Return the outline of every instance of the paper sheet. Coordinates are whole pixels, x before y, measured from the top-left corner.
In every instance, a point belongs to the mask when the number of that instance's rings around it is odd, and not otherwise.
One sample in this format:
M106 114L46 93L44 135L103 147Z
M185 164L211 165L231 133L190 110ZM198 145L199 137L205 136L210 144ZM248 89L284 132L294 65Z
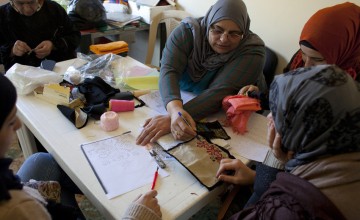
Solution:
M156 111L160 114L162 115L166 115L168 113L167 112L164 106L163 102L161 98L160 92L157 90L150 93L143 95L139 97L142 101L144 101L147 106L152 109ZM186 103L195 97L196 97L196 95L192 93L184 91L181 91L181 97L183 100L184 105Z
M154 159L150 155L146 148L139 146L135 144L135 138L129 133L81 145L81 147L87 159L105 192L107 197L110 199L128 192L148 184L150 189L151 185L157 165ZM169 175L165 170L159 169L159 179Z
M243 135L233 132L232 127L223 127L231 138L232 139L228 140L231 151L235 151L238 154L248 159L260 162L263 162L267 153L269 149L267 141L267 125L268 119L264 116L256 113L252 113L247 124L247 132ZM217 115L216 119L223 122L225 115L221 116Z

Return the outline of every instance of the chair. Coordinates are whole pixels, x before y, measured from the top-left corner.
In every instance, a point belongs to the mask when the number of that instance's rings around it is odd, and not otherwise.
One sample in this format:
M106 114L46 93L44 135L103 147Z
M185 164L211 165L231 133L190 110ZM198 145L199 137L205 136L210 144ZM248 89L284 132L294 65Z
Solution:
M274 78L275 73L278 63L278 58L275 52L269 48L267 47L265 47L266 51L266 55L265 64L263 69L263 73L265 78L266 84L267 82L267 87L270 88L270 85Z
M165 10L167 11L160 12L158 15L154 16L150 24L149 36L148 43L147 56L146 54L145 64L149 66L153 66L151 64L153 56L156 41L156 37L158 30L158 25L163 22L165 23L166 31L166 38L169 36L173 29L177 27L180 24L181 20L185 18L190 16L190 14L184 11L180 10Z

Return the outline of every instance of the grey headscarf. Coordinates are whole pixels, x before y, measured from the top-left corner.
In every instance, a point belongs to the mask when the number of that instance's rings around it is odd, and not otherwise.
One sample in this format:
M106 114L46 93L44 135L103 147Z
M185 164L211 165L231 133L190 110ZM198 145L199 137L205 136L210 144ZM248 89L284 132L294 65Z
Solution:
M190 75L193 81L199 81L206 72L207 71L214 70L224 65L226 63L244 54L250 45L264 45L263 41L249 30L250 26L250 19L248 15L246 6L242 0L218 0L208 11L203 18L196 19L189 17L185 19L181 22L189 24L192 30L194 43L194 48L188 59L188 67L191 73ZM235 22L244 33L243 38L237 48L226 54L218 54L212 50L210 44L209 46L208 37L209 29L211 25L225 19L229 19Z
M302 165L322 157L349 152L360 152L360 84L351 78L346 72L335 66L331 65L320 65L314 67L297 69L288 73L283 74L275 78L270 89L270 108L274 118L275 126L281 137L283 151L295 151L294 157L285 164L286 171L290 171L298 165Z

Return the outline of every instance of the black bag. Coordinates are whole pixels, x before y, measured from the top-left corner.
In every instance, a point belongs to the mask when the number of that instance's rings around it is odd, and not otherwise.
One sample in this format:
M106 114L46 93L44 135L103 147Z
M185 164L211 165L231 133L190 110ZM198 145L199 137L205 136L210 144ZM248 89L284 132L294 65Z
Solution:
M112 87L104 81L101 77L96 76L93 78L86 78L83 83L78 86L79 92L85 95L86 103L89 107L89 105L94 105L103 103L107 103L111 97L113 97L115 94L120 92L120 90Z
M68 6L67 11L68 14L70 18L73 22L76 27L80 30L92 29L98 27L105 26L106 24L106 11L103 5L101 0L71 0Z

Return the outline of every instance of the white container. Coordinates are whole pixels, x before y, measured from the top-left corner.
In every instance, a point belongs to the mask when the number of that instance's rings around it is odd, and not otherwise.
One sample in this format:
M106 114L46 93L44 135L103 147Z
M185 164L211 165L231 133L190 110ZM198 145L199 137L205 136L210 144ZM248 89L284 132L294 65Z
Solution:
M136 2L132 1L128 1L130 8L132 14L137 15L142 17L142 21L146 22L146 23L150 24L152 18L161 12L167 10L176 10L176 7L171 5L161 6L154 6L154 7L143 5L137 5Z

